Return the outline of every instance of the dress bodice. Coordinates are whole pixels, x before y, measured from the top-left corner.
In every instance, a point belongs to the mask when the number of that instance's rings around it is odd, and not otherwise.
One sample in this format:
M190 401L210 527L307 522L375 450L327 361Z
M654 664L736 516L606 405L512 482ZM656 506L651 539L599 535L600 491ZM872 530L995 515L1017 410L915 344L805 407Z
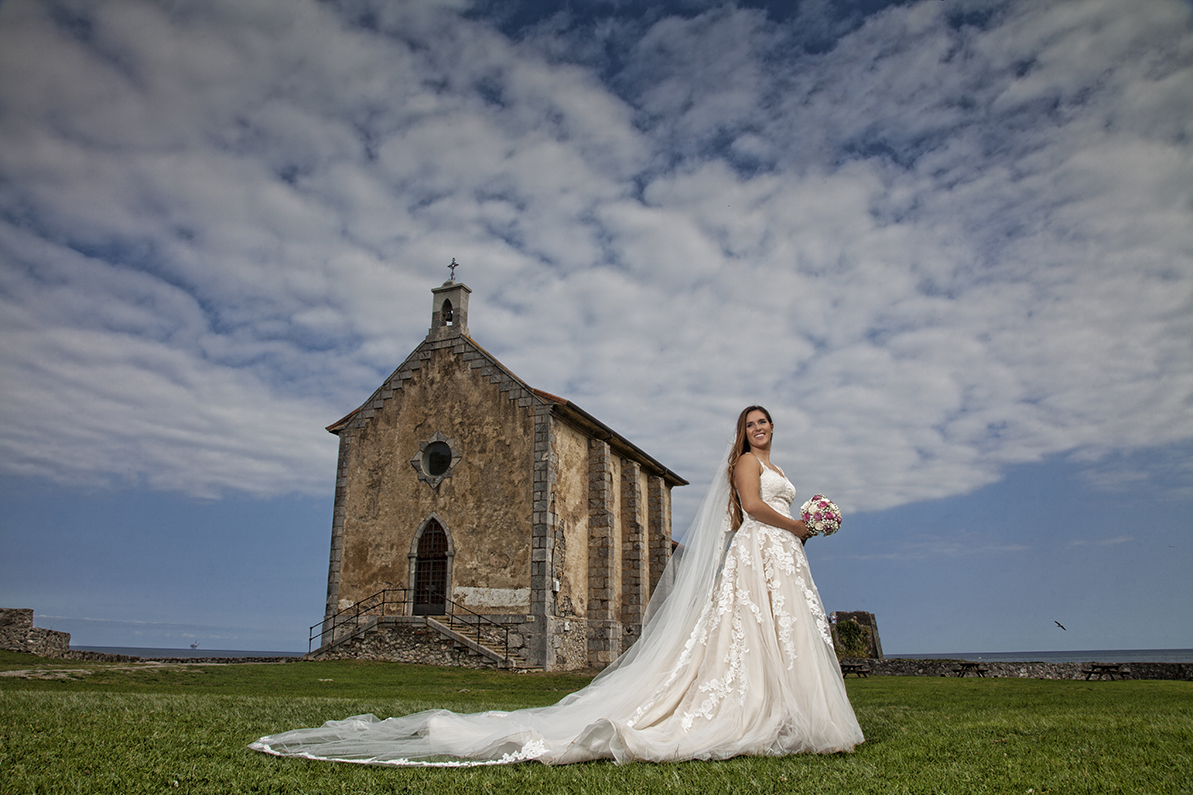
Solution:
M791 505L796 496L796 488L788 479L777 471L763 464L760 479L760 496L770 507L787 517L791 517Z

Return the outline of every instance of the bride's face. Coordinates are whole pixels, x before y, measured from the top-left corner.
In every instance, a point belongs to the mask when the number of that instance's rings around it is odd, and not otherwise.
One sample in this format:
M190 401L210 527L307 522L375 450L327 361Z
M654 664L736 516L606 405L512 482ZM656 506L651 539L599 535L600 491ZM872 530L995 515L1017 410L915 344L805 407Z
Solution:
M769 449L774 427L764 412L756 410L749 413L746 418L746 434L752 448Z

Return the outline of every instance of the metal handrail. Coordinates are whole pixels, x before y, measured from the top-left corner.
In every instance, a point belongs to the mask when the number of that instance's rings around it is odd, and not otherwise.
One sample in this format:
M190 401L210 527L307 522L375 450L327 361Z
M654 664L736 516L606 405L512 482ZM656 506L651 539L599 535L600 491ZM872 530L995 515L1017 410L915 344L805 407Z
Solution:
M319 638L322 646L322 638L329 633L333 641L336 637L336 630L349 624L359 628L362 617L385 616L387 605L400 604L405 607L409 600L408 594L411 589L403 588L392 588L383 590L367 597L354 605L339 611L332 616L310 627L308 643L308 655L314 648L314 639ZM400 599L391 598L391 594L402 594Z
M502 655L507 662L509 661L509 630L508 626L496 622L472 610L449 599L445 599L446 604L452 608L462 610L471 616L476 617L474 622L461 617L457 622L456 614L450 610L447 616L449 627L455 629L458 624L475 630L478 645L482 642L481 630L483 626L488 625L496 630L497 634L502 638Z
M386 605L402 605L404 614L412 592L410 588L389 588L378 592L310 627L308 643L308 655L314 650L314 642L317 637L322 647L322 638L329 634L332 640L336 639L338 629L351 624L357 630L361 625L361 619L384 616ZM482 643L482 628L497 635L501 640L502 656L509 662L509 628L482 615L450 599L444 598L448 627L455 630L459 627L474 631L478 645ZM468 617L458 615L456 611L463 611ZM401 599L390 596L401 594Z

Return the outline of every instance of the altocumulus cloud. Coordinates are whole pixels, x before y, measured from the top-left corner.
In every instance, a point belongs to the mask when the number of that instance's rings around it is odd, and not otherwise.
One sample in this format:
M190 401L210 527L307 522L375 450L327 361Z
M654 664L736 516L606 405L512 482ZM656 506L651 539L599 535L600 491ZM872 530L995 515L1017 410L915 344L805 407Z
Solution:
M694 480L709 469L740 406L758 399L777 415L789 459L816 462L816 478L849 510L870 510L971 491L997 480L1006 467L1066 454L1087 462L1109 483L1113 454L1193 439L1193 196L1193 42L1188 5L1175 0L1046 3L923 0L850 17L813 2L784 20L731 4L599 17L561 11L514 28L473 3L154 2L11 2L0 6L0 360L3 467L10 472L88 483L133 482L200 495L326 493L336 449L322 427L356 405L425 333L429 291L454 256L473 291L472 333L528 382L576 401Z

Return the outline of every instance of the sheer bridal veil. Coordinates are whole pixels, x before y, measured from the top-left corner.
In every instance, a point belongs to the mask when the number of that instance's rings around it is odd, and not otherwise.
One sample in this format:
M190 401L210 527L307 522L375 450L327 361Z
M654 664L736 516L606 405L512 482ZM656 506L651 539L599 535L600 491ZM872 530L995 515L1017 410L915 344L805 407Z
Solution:
M729 445L699 509L650 598L641 635L634 645L585 687L551 706L513 711L461 714L436 709L381 721L369 715L331 721L318 728L294 730L262 738L249 747L271 754L374 764L451 766L497 764L533 759L549 763L566 763L598 758L627 759L618 732L631 730L631 715L665 685L680 661L704 610L712 598L730 535L728 465Z

